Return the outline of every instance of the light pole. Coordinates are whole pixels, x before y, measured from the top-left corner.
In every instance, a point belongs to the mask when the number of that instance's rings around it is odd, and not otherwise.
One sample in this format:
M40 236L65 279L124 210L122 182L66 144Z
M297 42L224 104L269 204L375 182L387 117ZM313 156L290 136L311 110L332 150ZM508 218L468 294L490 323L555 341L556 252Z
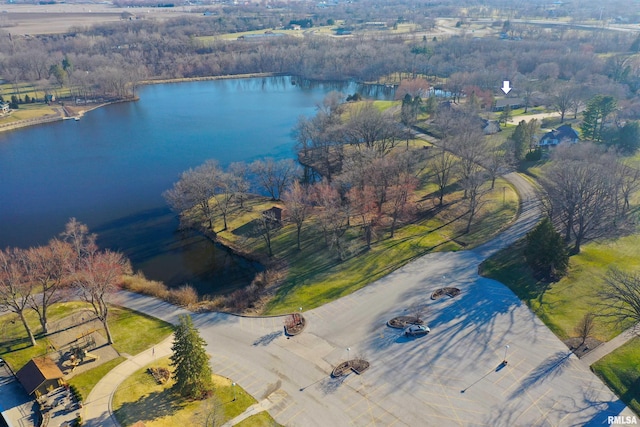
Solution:
M349 360L350 348L348 347L346 348L347 354L347 360Z
M233 397L233 401L236 401L236 388L235 390L236 383L234 382L232 382Z
M507 352L509 348L509 345L506 345L505 348L505 353L503 361L503 363L505 366L508 362L507 361Z

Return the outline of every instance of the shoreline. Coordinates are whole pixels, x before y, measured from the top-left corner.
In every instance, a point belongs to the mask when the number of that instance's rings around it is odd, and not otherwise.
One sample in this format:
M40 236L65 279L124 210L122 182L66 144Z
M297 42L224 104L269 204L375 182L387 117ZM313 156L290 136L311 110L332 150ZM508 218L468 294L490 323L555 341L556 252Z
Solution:
M23 128L72 119L77 120L81 119L85 114L96 109L109 105L124 102L130 102L139 100L139 96L135 95L133 97L121 99L95 104L90 107L85 107L62 105L56 105L57 113L45 115L41 117L21 120L4 124L0 124L0 133ZM139 83L139 86L158 84L181 83L188 82L218 80L284 76L287 74L271 73L251 73L249 74L228 75L220 76L208 76L188 78L164 79L158 79L146 80Z

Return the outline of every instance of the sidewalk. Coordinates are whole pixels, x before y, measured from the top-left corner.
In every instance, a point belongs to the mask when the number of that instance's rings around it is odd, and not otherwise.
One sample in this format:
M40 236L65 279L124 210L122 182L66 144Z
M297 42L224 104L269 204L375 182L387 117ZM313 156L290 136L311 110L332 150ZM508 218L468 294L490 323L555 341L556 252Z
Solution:
M582 357L580 361L589 367L594 363L623 345L629 341L634 337L638 335L634 333L634 327L627 329L611 340L600 345Z
M125 361L113 369L98 382L87 398L82 411L82 416L85 421L85 426L90 427L119 427L120 425L112 414L111 403L112 397L120 383L136 371L153 362L155 359L170 355L173 341L173 334L162 342L149 349L129 358Z

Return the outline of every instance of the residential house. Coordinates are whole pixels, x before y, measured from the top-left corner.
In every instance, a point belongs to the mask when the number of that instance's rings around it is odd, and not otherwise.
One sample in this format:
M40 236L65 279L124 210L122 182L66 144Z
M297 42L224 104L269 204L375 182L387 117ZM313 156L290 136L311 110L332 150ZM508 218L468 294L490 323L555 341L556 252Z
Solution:
M34 394L38 397L47 393L63 385L63 374L54 361L46 357L39 357L31 360L15 374L17 378L29 395Z
M578 142L579 138L578 133L574 130L570 124L565 124L556 129L546 133L542 136L538 145L542 147L549 146L555 146L563 142L567 142L574 143Z
M490 135L495 134L502 131L502 130L498 121L492 120L484 120L483 118L482 123L482 129L484 134L486 135Z
M10 108L9 103L0 102L0 114L6 114L9 112Z
M524 100L521 98L505 98L496 100L493 109L495 112L499 112L503 111L508 104L512 110L515 109L524 107Z

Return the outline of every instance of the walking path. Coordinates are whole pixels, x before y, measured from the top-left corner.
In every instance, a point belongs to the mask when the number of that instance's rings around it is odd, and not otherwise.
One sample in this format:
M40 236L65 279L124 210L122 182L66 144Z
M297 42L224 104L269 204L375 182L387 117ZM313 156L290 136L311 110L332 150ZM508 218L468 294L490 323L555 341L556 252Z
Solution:
M249 318L220 313L193 313L193 322L207 343L212 371L232 379L260 402L243 414L248 416L265 406L278 423L288 426L442 425L447 426L499 425L603 425L611 415L633 416L632 412L503 284L478 276L478 265L488 256L516 241L536 224L542 212L531 183L516 173L507 177L517 188L522 200L520 214L515 223L495 239L470 251L429 253L354 293L304 313L309 325L303 334L293 337L283 336L283 317ZM116 426L108 402L121 380L150 361L148 355L126 361L129 365L107 375L91 394L85 415L89 426ZM119 291L114 303L175 323L183 310L149 297ZM432 330L428 336L410 340L385 325L388 319L407 312L416 306L424 306L423 317ZM364 357L371 365L365 373L334 379L330 377L331 368L350 357ZM445 286L455 286L462 291L457 297L435 300L428 298L433 290Z
M587 353L580 359L586 366L590 366L594 363L623 345L635 337L637 337L637 330L634 331L634 326L621 333L610 341L603 343Z
M138 354L130 357L125 361L114 368L97 383L87 398L83 410L83 418L86 426L105 427L119 427L120 425L112 414L111 403L113 396L121 382L143 367L151 363L158 358L164 357L170 355L173 338L173 333L172 335L153 347Z

